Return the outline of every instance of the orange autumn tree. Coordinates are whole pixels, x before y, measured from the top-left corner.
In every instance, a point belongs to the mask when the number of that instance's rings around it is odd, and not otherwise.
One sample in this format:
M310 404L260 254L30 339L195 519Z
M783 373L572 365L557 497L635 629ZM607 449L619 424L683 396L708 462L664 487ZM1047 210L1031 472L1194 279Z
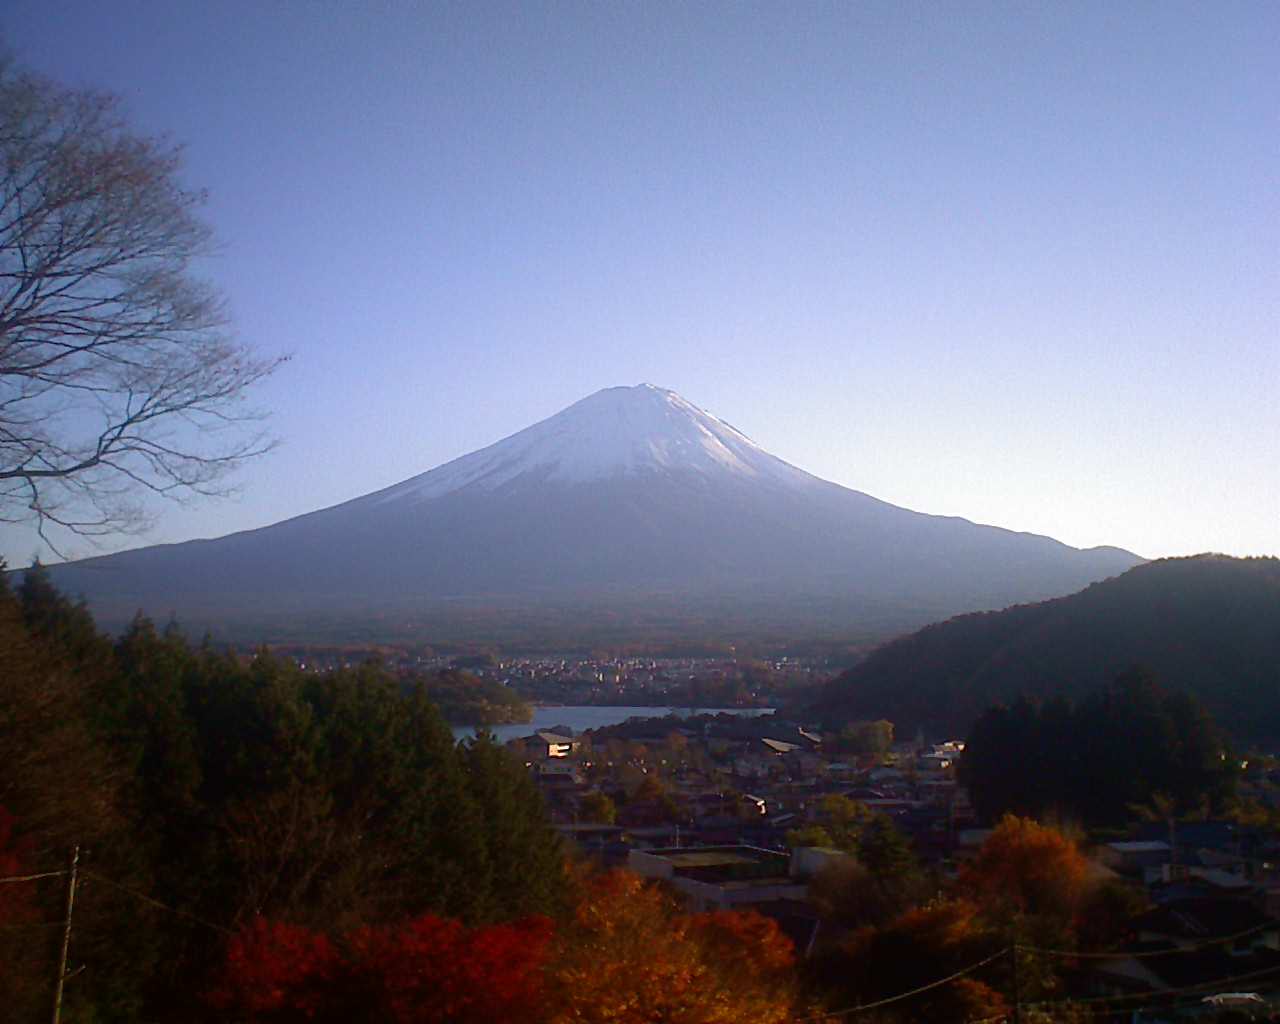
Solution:
M730 976L751 975L783 985L788 981L796 963L795 946L779 929L775 921L751 910L739 911L712 911L691 916L688 923L688 935Z
M979 908L964 899L941 900L904 913L879 934L868 950L870 966L880 986L880 998L892 996L936 981L939 976L967 969L999 952L999 940L982 918ZM988 1019L1007 1011L1003 995L994 987L1002 965L998 961L979 971L923 993L909 1004L912 1019L924 1021Z
M960 879L960 890L984 906L1024 916L1042 918L1064 927L1074 925L1089 888L1087 861L1074 841L1058 830L1030 819L1007 814L984 843L973 863L966 868Z
M814 962L816 977L833 999L847 1006L893 999L892 1019L914 1024L992 1019L1007 1012L1007 1005L997 986L1002 982L1001 941L977 905L965 899L943 899L905 912L882 927L867 927L856 931L836 947L825 950ZM969 974L935 987L927 987L951 973L973 969ZM920 989L918 994L899 1000L900 995Z
M791 1017L794 1006L791 944L772 921L753 913L681 914L670 896L631 873L615 871L586 880L572 921L563 928L552 956L548 984L549 1024L727 1024L748 1020L761 1024L782 1024Z
M1002 934L1006 943L1067 949L1079 946L1082 921L1089 920L1096 886L1089 877L1088 864L1074 840L1056 828L1012 815L1004 816L959 879L959 890L982 906L984 914ZM1063 993L1063 979L1054 960L1023 952L1017 954L1023 998L1056 999Z

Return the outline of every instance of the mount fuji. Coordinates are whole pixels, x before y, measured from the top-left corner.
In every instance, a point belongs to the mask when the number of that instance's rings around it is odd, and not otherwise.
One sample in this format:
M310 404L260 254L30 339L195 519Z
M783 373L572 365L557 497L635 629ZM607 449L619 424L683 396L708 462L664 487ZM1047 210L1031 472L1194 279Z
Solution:
M950 615L1063 595L1130 568L1142 559L1116 548L1075 549L1053 539L907 510L812 475L766 452L744 434L669 390L644 385L604 389L510 437L383 490L273 525L216 539L150 547L51 567L54 582L69 593L83 595L103 622L116 625L141 607L205 628L304 619L417 622L424 633L443 633L481 608L537 616L553 606L573 617L627 616L627 609L659 605L676 618L712 608L730 633L742 634L753 621L787 622L804 631L806 616L858 631L897 631Z

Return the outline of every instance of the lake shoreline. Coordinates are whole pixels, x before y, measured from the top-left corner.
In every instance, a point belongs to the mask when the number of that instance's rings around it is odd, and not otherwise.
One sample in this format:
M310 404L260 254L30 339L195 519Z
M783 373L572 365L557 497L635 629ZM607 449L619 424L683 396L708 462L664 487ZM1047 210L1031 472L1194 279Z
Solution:
M583 732L618 724L633 718L661 718L671 716L686 718L702 715L724 714L754 717L775 713L776 708L693 708L651 705L559 705L535 704L533 717L529 722L484 726L469 726L455 725L451 727L456 741L472 737L482 728L490 732L501 742L560 727L569 727L576 736Z

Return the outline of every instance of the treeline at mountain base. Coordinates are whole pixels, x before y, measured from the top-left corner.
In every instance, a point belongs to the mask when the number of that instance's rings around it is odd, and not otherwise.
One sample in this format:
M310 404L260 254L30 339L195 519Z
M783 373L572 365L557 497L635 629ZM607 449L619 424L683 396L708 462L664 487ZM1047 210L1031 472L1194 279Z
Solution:
M1073 820L1092 827L1119 826L1139 815L1154 801L1183 813L1224 812L1233 805L1239 762L1199 701L1187 692L1164 690L1147 670L1136 666L1120 674L1110 685L1076 701L1061 695L1042 701L1022 696L1010 705L993 705L979 718L968 738L958 772L981 818L993 820L1006 813Z

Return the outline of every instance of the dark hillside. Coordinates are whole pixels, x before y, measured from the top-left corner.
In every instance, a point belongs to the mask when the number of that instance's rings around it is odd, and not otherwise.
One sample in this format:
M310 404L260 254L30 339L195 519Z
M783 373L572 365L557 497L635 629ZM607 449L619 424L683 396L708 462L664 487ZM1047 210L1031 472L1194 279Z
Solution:
M1099 688L1133 663L1147 666L1167 688L1194 692L1217 721L1235 737L1280 742L1280 559L1203 555L1146 563L1071 596L990 613L963 615L891 642L831 683L815 709L830 722L884 717L896 722L900 734L922 728L931 734L963 735L988 705L1019 695L1080 694Z

